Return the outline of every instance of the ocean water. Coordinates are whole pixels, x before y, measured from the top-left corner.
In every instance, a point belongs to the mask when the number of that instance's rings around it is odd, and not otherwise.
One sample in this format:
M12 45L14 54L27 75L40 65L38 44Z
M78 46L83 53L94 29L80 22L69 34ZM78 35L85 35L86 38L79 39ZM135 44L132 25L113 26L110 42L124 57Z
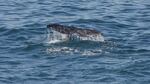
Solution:
M149 84L150 82L150 0L0 0L0 84ZM46 38L46 25L50 23L57 23L65 25L72 25L78 27L95 29L102 32L106 42L75 41L69 42L62 42L54 44L50 44L45 41L49 38Z

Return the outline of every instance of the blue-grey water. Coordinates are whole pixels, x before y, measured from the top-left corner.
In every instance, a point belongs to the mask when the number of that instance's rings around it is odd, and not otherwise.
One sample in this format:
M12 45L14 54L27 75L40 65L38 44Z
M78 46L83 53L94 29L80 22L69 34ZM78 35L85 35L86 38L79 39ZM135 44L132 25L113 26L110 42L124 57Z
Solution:
M0 0L0 84L149 84L150 82L150 0ZM95 29L102 32L104 36L106 41L101 43L93 42L79 42L65 42L53 44L50 44L45 41L46 33L46 25L50 23L57 23L65 25L72 25L77 27L86 28L90 28Z

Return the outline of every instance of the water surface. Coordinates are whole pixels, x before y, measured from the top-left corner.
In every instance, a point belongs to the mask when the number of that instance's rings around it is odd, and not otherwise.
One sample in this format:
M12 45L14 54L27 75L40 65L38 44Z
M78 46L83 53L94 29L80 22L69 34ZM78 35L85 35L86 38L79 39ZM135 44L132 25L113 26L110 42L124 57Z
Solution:
M150 38L149 40L150 34L150 1L148 0L106 0L40 0L0 0L0 83L3 84L148 84L150 81ZM73 25L77 27L88 28L95 29L102 32L107 42L101 43L87 41L75 42L64 42L56 44L49 44L44 41L45 39L46 25L50 23L58 23L66 25Z

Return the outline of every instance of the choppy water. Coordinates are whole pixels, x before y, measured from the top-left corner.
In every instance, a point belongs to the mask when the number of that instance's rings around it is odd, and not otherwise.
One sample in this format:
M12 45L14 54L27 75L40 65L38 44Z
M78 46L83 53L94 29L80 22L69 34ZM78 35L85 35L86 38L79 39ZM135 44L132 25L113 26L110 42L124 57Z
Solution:
M150 0L0 0L0 84L149 84L150 82ZM73 25L78 27L87 28L92 28L102 32L105 37L106 42L102 43L92 42L66 42L55 44L49 44L44 41L45 37L46 25L50 23L60 23L66 25Z

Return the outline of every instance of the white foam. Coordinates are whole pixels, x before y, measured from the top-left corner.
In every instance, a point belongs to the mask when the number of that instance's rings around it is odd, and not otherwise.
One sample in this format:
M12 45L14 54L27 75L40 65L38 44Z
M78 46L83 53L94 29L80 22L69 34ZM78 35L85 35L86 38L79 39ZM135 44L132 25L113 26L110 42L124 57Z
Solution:
M91 41L104 42L104 37L100 34L94 35L80 36L77 34L76 33L71 35L63 34L54 30L48 29L47 40L48 42L46 43L56 43L66 41L70 39L71 40L87 40Z
M60 40L52 40L50 41L47 42L51 44L54 43L58 43L63 41Z
M54 48L49 48L47 49L47 53L69 53L67 54L71 53L69 54L73 53L75 53L73 52L78 50L72 48L66 47L56 47Z
M101 54L104 52L100 49L93 49L95 50L91 49L87 50L87 49L82 50L74 48L66 47L54 47L56 48L50 47L52 48L49 48L45 51L48 53L49 53L53 54L51 53L56 54L68 54L73 55L77 54L75 55L79 54L77 55L88 56L96 56Z

